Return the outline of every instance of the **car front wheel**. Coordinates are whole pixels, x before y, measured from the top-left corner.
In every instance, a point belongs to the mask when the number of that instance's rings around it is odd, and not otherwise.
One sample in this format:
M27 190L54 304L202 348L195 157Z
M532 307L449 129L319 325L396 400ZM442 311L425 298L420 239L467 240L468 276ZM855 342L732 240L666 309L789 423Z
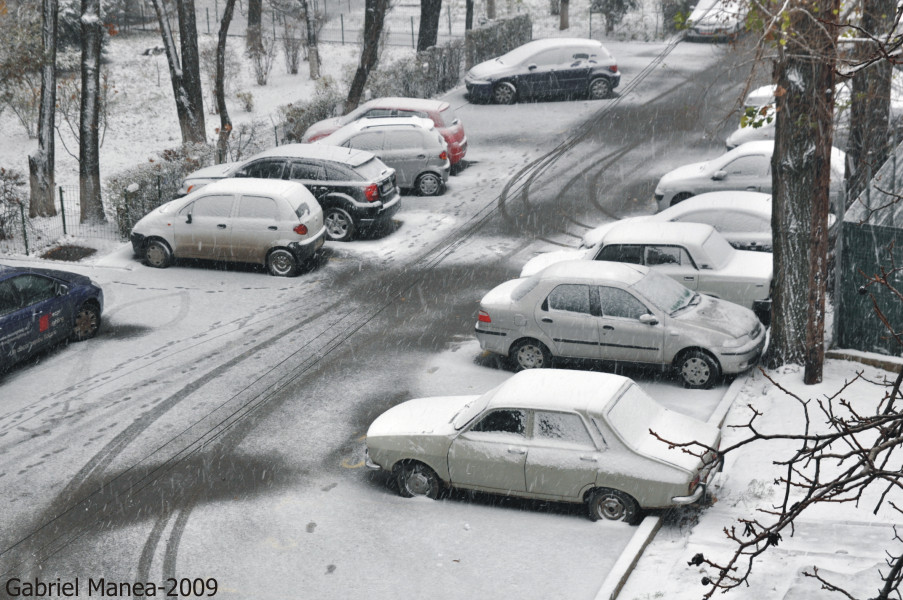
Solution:
M324 223L328 239L332 241L348 241L353 237L355 230L355 226L351 215L343 209L338 207L333 207L325 210Z
M551 366L551 354L547 347L539 341L531 339L518 341L512 349L510 355L514 360L514 366L517 371L536 368L547 368Z
M591 81L589 88L589 98L595 100L604 99L610 97L612 92L612 87L610 81L604 77L599 77Z
M417 179L415 186L419 195L424 196L434 196L439 195L442 189L442 181L440 177L433 173L422 173Z
M172 262L172 253L168 245L164 241L157 239L153 239L148 242L145 251L145 261L147 265L156 268L167 268Z
M492 93L492 99L497 104L512 104L516 101L517 95L517 91L514 85L509 82L501 82L494 87Z
M601 520L624 521L630 524L636 524L642 516L638 503L629 495L614 489L600 488L591 493L587 501L588 515L591 520L596 521Z
M270 274L274 276L288 277L293 276L297 273L298 267L297 261L292 253L285 249L276 249L271 251L267 258L267 268Z
M80 306L76 314L71 335L71 339L75 341L83 341L91 338L95 336L100 326L100 308L93 302L86 302Z
M703 351L696 350L687 352L680 357L676 363L677 370L686 388L695 389L707 389L712 387L721 374L719 365L710 355Z
M424 496L433 499L437 499L441 491L441 483L435 472L427 466L422 463L414 462L404 464L398 469L397 476L397 481L399 493L403 497L407 497Z

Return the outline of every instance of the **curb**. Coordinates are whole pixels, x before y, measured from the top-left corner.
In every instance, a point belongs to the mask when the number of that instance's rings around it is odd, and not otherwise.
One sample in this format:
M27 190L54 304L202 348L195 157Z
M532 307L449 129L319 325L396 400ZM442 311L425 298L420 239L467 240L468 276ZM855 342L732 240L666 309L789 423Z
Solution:
M605 579L596 595L594 600L615 600L647 547L651 542L663 523L663 518L660 514L656 516L647 516L642 522L626 547ZM751 375L752 371L734 380L707 421L710 424L715 424L720 428L723 424L729 411L735 400Z

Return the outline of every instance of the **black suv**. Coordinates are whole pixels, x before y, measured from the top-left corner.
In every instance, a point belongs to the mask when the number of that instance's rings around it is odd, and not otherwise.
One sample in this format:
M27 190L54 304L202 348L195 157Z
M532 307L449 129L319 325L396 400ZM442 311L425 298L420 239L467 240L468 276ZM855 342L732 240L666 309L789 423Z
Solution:
M183 181L179 195L184 195L214 181L229 177L277 178L295 180L305 185L317 199L322 207L328 239L335 241L349 241L359 230L380 227L388 223L400 206L400 194L394 171L369 152L344 148L306 144L288 144L269 149L242 162L221 164L199 170L189 176Z

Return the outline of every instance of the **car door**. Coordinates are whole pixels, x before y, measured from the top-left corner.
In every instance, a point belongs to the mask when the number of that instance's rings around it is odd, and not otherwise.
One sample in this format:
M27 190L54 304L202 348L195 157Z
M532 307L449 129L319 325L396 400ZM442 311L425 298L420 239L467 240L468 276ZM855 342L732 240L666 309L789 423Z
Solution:
M675 245L657 245L651 244L644 247L644 264L670 277L690 289L697 290L700 284L699 271L685 248Z
M587 90L589 81L589 75L594 63L591 63L591 55L589 50L585 48L570 48L565 51L563 61L556 71L557 81L560 91L570 95L580 94Z
M724 166L716 173L721 179L713 179L711 190L741 190L763 192L771 192L770 161L770 156L758 155L740 156ZM707 189L702 191L711 191Z
M71 330L71 308L66 304L62 286L54 279L39 274L23 274L10 278L4 282L12 287L17 298L18 308L7 314L4 320L6 324L0 336L6 339L12 355L19 360L68 337Z
M327 183L326 169L322 164L318 164L310 161L294 161L289 165L288 178L303 184L316 197L318 201L330 192L330 187Z
M523 68L521 74L517 79L517 86L519 94L531 97L544 97L556 93L558 86L556 70L563 61L563 50L559 48L542 50L522 63Z
M553 354L557 356L595 359L599 358L599 332L597 320L591 309L591 294L595 294L593 286L578 284L562 284L555 287L546 298L535 310L535 319L540 328L553 343Z
M244 167L236 173L235 177L248 177L268 179L279 179L284 178L286 167L286 160L282 159L271 158L269 159L262 159L254 162Z
M232 223L228 255L229 259L241 262L264 263L266 255L274 240L286 237L291 226L287 220L280 219L281 210L276 200L270 197L257 195L241 195L238 200L238 208Z
M449 474L452 484L487 490L521 492L525 491L525 465L527 454L526 436L527 424L527 411L520 409L499 408L488 411L469 429L459 435L450 446L448 456Z
M28 321L24 318L25 312L20 313L21 303L19 296L10 279L0 281L0 361L4 366L8 366L25 357L26 342L28 335Z
M536 410L533 415L532 434L529 440L525 469L527 492L572 500L581 498L582 492L595 483L603 453L598 449L581 416L575 413Z
M636 363L661 364L663 359L664 327L660 320L655 324L640 321L641 316L655 314L644 303L627 290L611 286L598 286L601 315L599 320L600 328L600 353L602 359Z
M174 251L175 256L182 257L208 259L225 259L230 251L233 206L235 198L233 195L214 194L201 197L181 209L173 225L175 246Z
M406 187L412 186L417 177L427 166L428 157L424 145L424 129L411 127L387 129L383 142L383 148L381 160L388 165L394 167L401 180L408 183L402 184Z

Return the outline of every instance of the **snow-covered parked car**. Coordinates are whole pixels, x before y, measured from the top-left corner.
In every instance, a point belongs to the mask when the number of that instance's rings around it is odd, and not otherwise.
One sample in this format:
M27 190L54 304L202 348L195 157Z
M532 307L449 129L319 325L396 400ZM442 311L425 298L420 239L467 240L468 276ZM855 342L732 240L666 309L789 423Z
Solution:
M300 183L273 179L229 178L209 184L186 196L166 203L141 219L132 229L131 241L135 255L151 267L167 268L176 257L262 264L266 266L271 275L291 276L296 274L303 263L311 259L324 242L326 232L322 210L315 197Z
M765 329L752 312L740 306L696 293L653 270L637 265L597 261L570 261L553 265L533 276L509 281L496 287L481 299L475 332L482 349L510 358L517 369L550 367L553 357L588 359L673 369L688 388L709 388L723 375L743 372L757 361L765 341Z
M687 40L729 40L737 37L743 30L748 10L748 4L743 0L700 0L693 8L686 22Z
M593 248L582 251L560 251L538 255L525 264L521 272L521 277L532 275L552 264L577 258L592 261L611 261L645 265L654 269L692 290L741 305L754 311L767 324L772 302L769 297L773 266L771 253L736 250L710 225L694 223L627 221L619 221L606 230Z
M445 486L528 498L586 504L589 518L638 522L644 509L663 508L699 502L719 466L720 428L663 408L627 377L584 371L545 370L520 372L483 395L437 397L409 400L386 411L371 424L367 434L367 466L394 474L401 495L437 498ZM672 443L693 443L689 453L659 440L650 431Z
M660 180L654 192L659 211L700 193L725 190L740 190L772 193L771 160L774 148L774 140L745 143L711 160L685 165L666 173ZM831 148L831 171L830 175L832 199L842 193L845 164L845 154L837 148Z

